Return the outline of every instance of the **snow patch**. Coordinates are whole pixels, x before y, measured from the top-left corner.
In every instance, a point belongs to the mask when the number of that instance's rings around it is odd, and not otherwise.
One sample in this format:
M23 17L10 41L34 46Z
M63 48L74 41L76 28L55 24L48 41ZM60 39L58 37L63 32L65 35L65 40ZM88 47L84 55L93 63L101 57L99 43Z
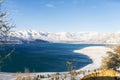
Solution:
M113 50L107 47L103 46L90 46L92 47L87 47L79 50L75 50L74 52L86 55L91 59L92 59L93 63L86 66L81 69L82 70L93 70L100 67L101 65L101 63L102 57L106 56L106 52L109 51L113 51Z

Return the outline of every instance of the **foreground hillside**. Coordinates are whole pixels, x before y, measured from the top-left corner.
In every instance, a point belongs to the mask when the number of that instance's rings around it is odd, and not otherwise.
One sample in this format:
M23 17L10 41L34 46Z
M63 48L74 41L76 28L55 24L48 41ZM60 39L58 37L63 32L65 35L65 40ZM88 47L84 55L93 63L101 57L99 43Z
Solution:
M118 77L116 77L120 74L119 73L111 69L109 70L105 70L101 72L96 72L85 76L80 80L117 80Z

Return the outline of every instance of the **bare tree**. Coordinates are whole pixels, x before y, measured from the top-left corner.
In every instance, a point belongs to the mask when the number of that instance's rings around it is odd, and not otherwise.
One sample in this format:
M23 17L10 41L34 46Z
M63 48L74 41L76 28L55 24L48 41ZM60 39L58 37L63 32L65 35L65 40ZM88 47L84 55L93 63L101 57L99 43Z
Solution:
M16 26L14 25L10 25L9 21L6 20L7 16L7 12L3 12L2 9L1 5L2 7L2 0L0 0L0 36L1 44L3 41L3 43L7 42L10 36L9 37L10 30L14 27Z
M2 3L3 3L3 0L0 0L0 51L1 51L0 53L0 70L1 70L1 68L7 58L8 59L8 58L13 53L14 49L11 50L10 51L6 51L6 49L4 47L6 43L8 43L8 41L10 39L10 36L9 36L10 31L14 27L13 25L10 25L9 21L6 19L7 18L7 13L5 11L2 10ZM2 51L3 50L3 51ZM2 52L2 53L1 53Z

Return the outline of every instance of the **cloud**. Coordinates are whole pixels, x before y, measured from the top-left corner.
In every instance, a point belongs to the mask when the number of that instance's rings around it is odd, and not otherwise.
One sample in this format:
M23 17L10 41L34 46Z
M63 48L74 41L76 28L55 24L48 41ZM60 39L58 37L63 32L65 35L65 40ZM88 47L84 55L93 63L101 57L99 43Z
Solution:
M55 5L51 4L45 4L45 6L51 8L55 8Z

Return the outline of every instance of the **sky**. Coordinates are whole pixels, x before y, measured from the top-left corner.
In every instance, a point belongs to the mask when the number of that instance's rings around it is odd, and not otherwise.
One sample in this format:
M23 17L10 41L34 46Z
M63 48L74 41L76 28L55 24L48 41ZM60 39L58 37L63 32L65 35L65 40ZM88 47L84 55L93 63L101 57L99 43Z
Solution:
M3 8L9 13L9 17L12 18L13 23L17 25L16 26L15 30L38 30L48 32L82 32L86 31L99 32L111 32L120 31L120 0L4 0Z

